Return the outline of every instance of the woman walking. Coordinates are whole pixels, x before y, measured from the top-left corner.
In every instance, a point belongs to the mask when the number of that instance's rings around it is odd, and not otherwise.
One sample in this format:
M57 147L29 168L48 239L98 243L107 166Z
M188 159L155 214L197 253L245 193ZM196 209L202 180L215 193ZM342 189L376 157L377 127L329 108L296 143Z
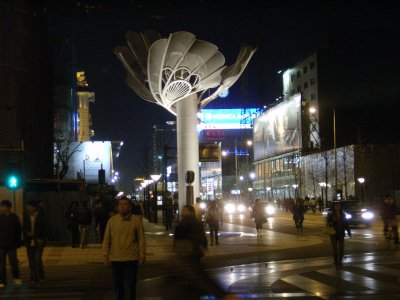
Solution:
M293 208L293 219L295 223L295 226L297 233L303 233L303 229L304 213L304 206L302 200L299 198L298 198Z
M350 228L347 221L346 222L345 214L342 209L342 204L339 202L335 202L332 211L328 216L327 222L329 227L332 227L335 231L335 233L330 235L331 242L334 261L337 270L342 267L342 263L344 255L344 240L346 230L350 238L351 234Z
M264 224L267 220L265 214L265 212L264 207L260 201L260 199L256 199L253 208L253 217L255 222L257 233L257 237L258 239L262 238L263 222Z

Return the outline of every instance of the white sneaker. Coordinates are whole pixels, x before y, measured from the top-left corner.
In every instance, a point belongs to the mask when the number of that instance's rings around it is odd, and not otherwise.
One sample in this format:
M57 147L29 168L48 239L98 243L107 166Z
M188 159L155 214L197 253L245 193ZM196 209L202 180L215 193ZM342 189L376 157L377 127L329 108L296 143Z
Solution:
M5 288L5 284L1 283L0 284L0 288Z
M15 279L14 282L17 286L21 286L23 283L22 279Z

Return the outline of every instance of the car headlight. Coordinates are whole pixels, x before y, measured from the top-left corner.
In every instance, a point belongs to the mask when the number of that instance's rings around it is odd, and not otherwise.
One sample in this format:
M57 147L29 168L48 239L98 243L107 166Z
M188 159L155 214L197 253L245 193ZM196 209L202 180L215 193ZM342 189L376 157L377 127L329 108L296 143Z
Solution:
M347 213L345 213L345 218L347 219L351 219L352 217L352 215Z
M224 208L227 213L231 214L235 213L236 210L235 205L231 204L226 204Z
M366 220L370 220L374 218L374 214L371 212L367 212L369 211L362 213L362 218Z
M267 205L269 206L266 206L265 210L268 215L272 215L275 214L275 208L273 206Z
M241 204L240 203L237 207L237 209L239 213L243 213L246 209L245 205Z
M200 208L202 209L206 209L206 203L202 202L201 204L200 202Z

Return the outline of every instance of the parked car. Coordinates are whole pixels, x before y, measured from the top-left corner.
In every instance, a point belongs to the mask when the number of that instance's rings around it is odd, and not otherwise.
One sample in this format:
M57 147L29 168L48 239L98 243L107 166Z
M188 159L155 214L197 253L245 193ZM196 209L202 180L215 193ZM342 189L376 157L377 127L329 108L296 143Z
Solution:
M362 225L368 228L372 225L371 224L375 219L375 213L369 208L358 201L343 201L342 204L346 219L349 225L358 226ZM332 205L328 205L328 207L324 209L322 213L325 218L331 213L331 209Z

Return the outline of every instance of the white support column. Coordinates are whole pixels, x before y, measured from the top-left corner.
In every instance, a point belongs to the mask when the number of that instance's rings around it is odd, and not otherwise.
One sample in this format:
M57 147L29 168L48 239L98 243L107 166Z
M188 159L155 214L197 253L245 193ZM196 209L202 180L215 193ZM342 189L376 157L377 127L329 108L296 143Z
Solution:
M177 102L177 150L178 176L179 198L179 207L180 211L183 206L186 205L186 186L185 177L186 171L193 171L195 174L195 179L193 183L194 191L194 198L199 197L199 146L197 126L198 98L195 94Z

